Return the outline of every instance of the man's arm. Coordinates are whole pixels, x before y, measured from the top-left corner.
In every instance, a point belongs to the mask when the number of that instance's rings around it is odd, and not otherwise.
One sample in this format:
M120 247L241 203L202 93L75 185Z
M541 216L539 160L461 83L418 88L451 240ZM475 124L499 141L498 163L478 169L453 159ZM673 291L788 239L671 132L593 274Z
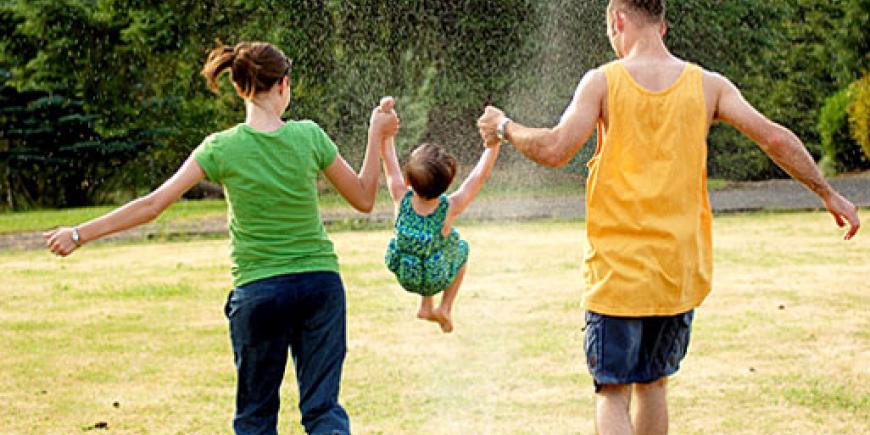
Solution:
M845 236L846 240L851 239L857 232L860 226L860 221L857 214L857 207L834 190L822 175L811 156L799 138L788 129L768 119L747 102L734 84L720 75L713 75L712 79L716 81L718 89L718 99L715 118L733 126L756 142L762 150L780 167L793 178L797 180L819 196L825 206L834 217L838 225L842 227L848 221L850 228Z
M529 159L546 166L561 167L568 163L576 153L590 137L600 116L602 99L606 97L607 91L606 77L602 71L596 69L587 73L578 86L571 104L566 110L557 126L553 128L532 128L524 126L512 121L506 125L505 137L518 150ZM478 122L481 135L487 144L498 141L496 130L498 125L505 116L502 111L493 107L488 107Z

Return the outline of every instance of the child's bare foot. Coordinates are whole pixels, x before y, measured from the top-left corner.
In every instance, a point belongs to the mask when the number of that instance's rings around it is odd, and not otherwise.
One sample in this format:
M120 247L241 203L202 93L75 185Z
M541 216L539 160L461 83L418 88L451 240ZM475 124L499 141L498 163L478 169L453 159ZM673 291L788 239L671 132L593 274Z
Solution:
M430 307L425 307L421 306L418 311L417 316L420 319L434 321L433 314L433 309Z
M443 333L449 333L453 331L453 325L450 312L444 309L440 308L433 311L433 316L435 321L438 322L441 328Z
M418 310L417 317L420 319L438 323L444 333L452 332L453 326L449 313L441 309L434 309L422 307Z

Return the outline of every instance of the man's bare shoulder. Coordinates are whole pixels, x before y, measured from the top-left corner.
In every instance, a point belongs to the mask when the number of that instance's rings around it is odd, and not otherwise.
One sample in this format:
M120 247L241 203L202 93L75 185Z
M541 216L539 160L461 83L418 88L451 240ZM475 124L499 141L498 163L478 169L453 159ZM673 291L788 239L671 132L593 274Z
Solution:
M584 91L601 92L606 92L607 88L607 78L605 69L611 64L607 64L591 69L585 73L578 87L578 92Z
M731 81L727 77L722 74L718 72L705 69L699 66L703 75L703 78L705 85L711 85L717 88L721 88L727 86L731 84Z

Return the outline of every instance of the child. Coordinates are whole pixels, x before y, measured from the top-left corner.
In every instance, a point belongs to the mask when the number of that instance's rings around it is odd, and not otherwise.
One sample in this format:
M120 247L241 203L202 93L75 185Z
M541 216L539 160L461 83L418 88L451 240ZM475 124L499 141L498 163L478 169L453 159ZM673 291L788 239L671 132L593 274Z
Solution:
M417 318L437 322L445 334L454 330L451 318L452 307L465 272L469 248L452 226L454 220L467 208L486 180L498 156L499 144L488 146L474 169L457 191L448 196L444 193L452 182L456 171L456 160L441 147L434 144L423 144L414 150L405 166L403 175L396 155L394 138L384 139L382 152L388 188L396 208L395 237L390 241L385 257L388 268L396 275L399 283L408 291L422 296ZM444 291L439 307L434 307L434 295Z

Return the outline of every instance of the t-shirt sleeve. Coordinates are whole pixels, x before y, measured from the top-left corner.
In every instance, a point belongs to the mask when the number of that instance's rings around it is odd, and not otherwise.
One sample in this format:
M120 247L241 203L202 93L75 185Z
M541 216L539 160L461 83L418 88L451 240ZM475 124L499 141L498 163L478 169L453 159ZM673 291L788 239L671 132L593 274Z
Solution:
M216 142L214 136L209 136L194 150L193 154L194 158L203 170L208 180L217 183L221 183L221 178L218 155L219 150Z
M314 127L315 129L313 145L315 157L318 167L321 171L333 163L338 153L337 147L330 137L326 133L323 129L315 124Z

